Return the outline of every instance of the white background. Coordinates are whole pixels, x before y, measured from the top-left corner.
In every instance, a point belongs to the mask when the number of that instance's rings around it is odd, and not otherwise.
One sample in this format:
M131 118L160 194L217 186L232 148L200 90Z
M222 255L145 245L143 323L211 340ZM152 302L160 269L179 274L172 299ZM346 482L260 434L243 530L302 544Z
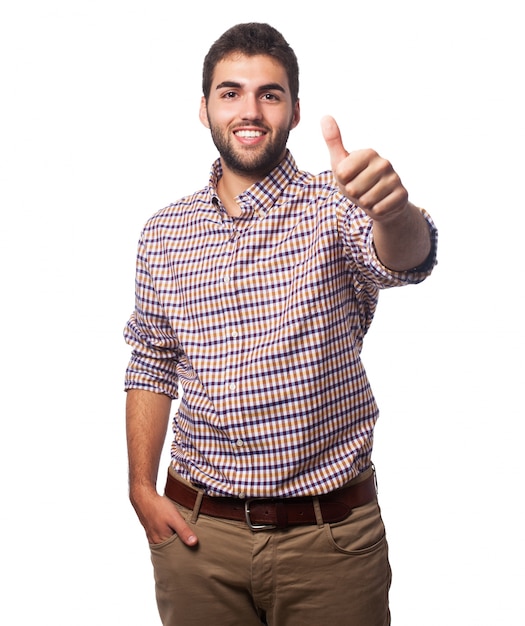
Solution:
M0 452L2 624L107 625L147 626L158 624L149 555L142 530L127 500L123 377L129 354L121 333L133 306L135 250L142 224L157 209L206 184L215 149L198 119L202 59L213 41L228 27L241 21L267 21L282 30L300 60L302 119L289 144L301 168L317 172L330 166L319 128L319 117L330 112L339 121L347 149L373 147L393 162L416 204L427 207L440 229L440 264L426 284L384 292L363 356L381 409L375 457L394 574L391 596L393 623L402 626L514 625L523 623L523 410L523 146L524 140L523 37L517 2L388 0L302 4L279 1L190 3L162 0L10 0L0 10L1 114L0 118L1 406Z

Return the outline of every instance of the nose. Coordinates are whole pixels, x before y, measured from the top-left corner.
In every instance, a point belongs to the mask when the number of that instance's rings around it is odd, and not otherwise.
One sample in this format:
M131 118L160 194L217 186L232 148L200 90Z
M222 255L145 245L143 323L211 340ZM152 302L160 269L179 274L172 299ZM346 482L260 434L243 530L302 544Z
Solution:
M248 120L256 120L261 119L262 115L259 98L256 93L248 93L243 100L243 108L241 112L242 118Z

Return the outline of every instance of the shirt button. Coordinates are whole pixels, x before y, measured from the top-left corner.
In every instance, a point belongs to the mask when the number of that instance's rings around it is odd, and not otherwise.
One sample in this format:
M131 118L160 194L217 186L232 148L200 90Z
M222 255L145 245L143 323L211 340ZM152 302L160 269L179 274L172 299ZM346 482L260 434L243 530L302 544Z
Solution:
M224 275L223 282L225 283L229 283L231 279L230 276L226 275L225 277Z
M231 335L233 339L234 338L237 338L239 334L237 331L232 331Z
M229 385L229 389L232 391L236 390L236 384L234 383L230 383Z
M240 499L244 499L246 498L246 494L245 492L241 492L238 494L238 498Z
M244 441L242 439L238 439L235 443L236 446L239 447L239 448L244 446Z

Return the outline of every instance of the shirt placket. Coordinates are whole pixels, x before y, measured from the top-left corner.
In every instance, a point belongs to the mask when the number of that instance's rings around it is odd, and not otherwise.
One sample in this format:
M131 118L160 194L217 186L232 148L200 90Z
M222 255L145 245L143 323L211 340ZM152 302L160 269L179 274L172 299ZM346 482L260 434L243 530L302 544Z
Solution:
M235 476L242 483L242 467L241 456L246 453L246 434L241 420L242 402L242 340L242 313L237 295L237 283L239 279L239 268L237 263L240 243L243 232L237 229L232 220L230 234L226 247L223 264L220 275L221 285L221 299L223 314L223 330L225 341L223 382L221 395L221 411L223 427L230 443L232 454L239 462Z

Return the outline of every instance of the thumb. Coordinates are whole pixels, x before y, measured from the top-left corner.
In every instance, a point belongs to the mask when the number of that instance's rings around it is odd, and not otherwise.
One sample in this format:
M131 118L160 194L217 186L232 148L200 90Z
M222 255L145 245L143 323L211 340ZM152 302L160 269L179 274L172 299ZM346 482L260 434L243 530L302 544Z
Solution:
M321 121L321 127L324 139L329 151L331 162L332 170L335 170L336 166L349 154L343 146L341 135L338 125L334 118L330 116L324 116Z

